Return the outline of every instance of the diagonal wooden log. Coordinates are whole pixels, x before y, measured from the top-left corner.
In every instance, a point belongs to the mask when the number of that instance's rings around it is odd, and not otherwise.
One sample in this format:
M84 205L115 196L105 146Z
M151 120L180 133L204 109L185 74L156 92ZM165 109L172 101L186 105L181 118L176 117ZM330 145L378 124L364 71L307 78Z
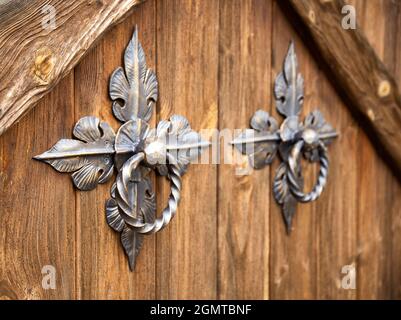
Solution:
M342 24L343 17L342 9L345 4L342 0L282 0L283 5L293 10L305 28L301 31L307 31L307 38L317 50L327 66L336 86L347 99L347 105L358 118L362 117L362 122L370 137L376 145L379 153L384 152L386 159L394 170L397 176L401 176L401 100L397 85L393 77L376 54L365 37L360 28L352 29L343 29Z
M96 40L111 26L121 21L131 8L144 0L71 0L67 1L55 0L0 0L0 135L33 106L41 97L55 86L79 61Z

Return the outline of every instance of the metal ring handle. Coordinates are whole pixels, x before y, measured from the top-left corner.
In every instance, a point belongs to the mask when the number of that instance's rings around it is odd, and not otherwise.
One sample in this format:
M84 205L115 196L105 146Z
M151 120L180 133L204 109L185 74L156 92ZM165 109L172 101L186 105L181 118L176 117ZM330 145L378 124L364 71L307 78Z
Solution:
M171 192L168 200L168 204L162 212L161 217L157 218L153 223L148 223L136 224L134 228L136 232L143 234L151 234L155 233L159 231L169 224L172 218L175 216L180 199L181 183L181 177L179 168L175 165L169 165L169 175L167 176L170 181L171 185Z
M320 167L319 175L316 183L311 192L306 194L301 190L301 187L298 182L298 165L300 154L305 142L303 140L299 140L294 146L291 150L288 161L288 165L289 169L288 174L288 179L291 192L298 201L306 203L307 202L311 202L317 199L321 194L325 186L327 181L329 162L326 151L326 149L321 141L318 146Z
M181 172L179 167L174 164L168 164L168 173L167 178L169 179L171 186L171 192L168 200L168 204L162 212L161 216L152 222L143 222L129 215L132 208L129 203L129 188L128 186L131 182L132 173L136 170L145 157L144 153L139 153L128 160L124 165L117 179L117 188L119 196L121 210L120 211L120 215L129 226L137 232L143 234L152 234L157 232L167 226L176 213L180 198L181 184Z

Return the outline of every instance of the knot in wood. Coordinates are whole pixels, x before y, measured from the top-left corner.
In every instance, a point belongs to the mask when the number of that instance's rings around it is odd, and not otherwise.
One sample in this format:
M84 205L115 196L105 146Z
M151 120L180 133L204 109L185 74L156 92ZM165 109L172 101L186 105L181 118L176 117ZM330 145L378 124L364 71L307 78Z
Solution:
M379 84L378 90L378 94L380 98L384 98L388 96L391 92L391 86L390 82L386 80L382 80Z
M42 81L47 83L50 76L50 75L54 68L54 60L52 51L48 48L47 47L37 50L36 52L34 64L34 75Z
M316 22L316 16L314 11L312 10L310 10L309 13L309 19L312 24L315 24Z

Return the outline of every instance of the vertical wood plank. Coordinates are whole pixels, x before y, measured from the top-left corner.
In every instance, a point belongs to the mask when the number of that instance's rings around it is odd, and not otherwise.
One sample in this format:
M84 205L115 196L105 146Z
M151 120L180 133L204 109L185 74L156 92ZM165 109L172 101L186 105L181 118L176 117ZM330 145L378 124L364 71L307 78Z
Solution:
M395 274L399 273L399 269L394 268L392 257L398 257L400 250L399 243L395 242L392 236L399 227L396 223L401 205L401 201L397 200L401 194L399 185L388 168L379 156L380 151L374 148L363 131L359 134L358 184L360 188L358 206L358 255L359 259L358 270L358 297L362 299L388 299L397 295L397 287L399 296L400 281L393 281ZM388 67L394 69L394 54L397 54L397 44L394 35L397 29L399 7L399 3L382 0L366 1L356 0L352 2L355 6L359 25L363 30L378 55Z
M96 190L89 192L77 192L77 224L78 236L77 240L78 250L78 285L80 289L79 297L83 299L153 299L155 295L155 245L156 241L154 236L146 237L142 250L138 258L135 271L131 272L120 241L120 234L113 231L107 224L105 216L105 202L110 196L110 189L115 176L107 184L98 186ZM145 52L148 67L155 69L155 1L150 0L138 6L124 22L112 29L79 65L75 70L76 77L75 86L75 99L76 103L75 120L87 115L94 115L107 122L113 126L116 133L121 124L117 122L112 113L112 104L109 98L108 91L109 80L112 73L117 67L123 65L123 54L137 24L139 31L139 37ZM154 113L152 127L155 122L156 117Z
M160 94L158 120L165 119L173 114L180 114L188 118L193 129L217 128L218 114L218 49L219 1L172 1L162 0L157 2L157 70ZM182 299L216 299L217 267L216 208L217 176L216 165L191 165L183 179L181 199L176 216L169 226L157 235L157 298ZM158 189L158 211L163 210L170 189L164 182Z
M358 259L357 238L357 206L360 187L357 174L359 157L358 150L358 138L359 128L346 107L332 86L324 73L320 72L317 96L320 98L316 107L321 111L325 118L340 134L328 148L330 162L328 182L322 194L316 202L318 237L317 242L318 248L317 299L356 299L356 290L343 286L343 279L350 272L348 268L357 268Z
M39 105L21 121L0 137L0 227L0 299L76 299L75 288L75 217L75 205L73 187L69 175L61 175L49 166L33 160L32 157L45 151L61 137L69 137L71 133L74 106L73 91L74 77L71 73L52 92L40 101ZM56 273L56 288L45 290L42 286L42 268L47 265L54 266Z
M384 164L375 152L365 133L361 132L359 136L359 150L358 173L359 179L358 184L360 187L359 193L358 214L358 242L359 250L358 279L358 297L361 299L384 299L388 297L385 286L389 279L383 278L390 275L384 269L390 265L385 262L390 260L387 256L388 252L385 246L386 227L387 219L390 215L384 215L382 210L386 207L385 188L386 181L385 168ZM359 22L360 27L365 25L364 32L370 39L371 44L380 58L383 58L383 46L377 39L385 36L385 19L376 19L375 17L380 16L384 17L384 12L377 1L368 2L364 1L358 1L356 11L360 17ZM374 37L370 36L375 32Z
M269 295L269 206L271 187L270 168L251 172L249 175L236 175L237 165L219 164L218 209L218 275L219 299L267 299ZM249 127L249 119L257 109L263 109L270 112L270 99L272 90L271 79L271 36L272 2L260 0L233 1L229 0L221 0L220 5L219 59L219 130ZM227 140L221 140L222 148L232 148Z
M349 273L350 268L357 270L359 255L357 244L358 201L360 187L358 177L358 163L360 155L358 151L360 128L351 115L344 102L338 95L326 74L320 70L319 75L319 84L315 93L319 98L318 103L315 107L321 111L325 118L337 131L339 135L328 148L330 162L328 182L323 193L316 202L318 237L318 276L317 299L357 299L357 291L344 285L343 280Z

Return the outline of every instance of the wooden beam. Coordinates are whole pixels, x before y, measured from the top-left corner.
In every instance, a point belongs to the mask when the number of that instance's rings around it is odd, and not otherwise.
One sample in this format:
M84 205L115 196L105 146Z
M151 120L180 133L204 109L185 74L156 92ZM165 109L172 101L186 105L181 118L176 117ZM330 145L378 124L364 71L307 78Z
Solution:
M324 61L334 79L335 84L347 98L347 105L353 113L361 117L364 127L380 153L384 152L397 176L401 176L401 100L397 85L393 78L368 42L360 28L346 30L342 26L342 21L345 15L342 14L342 9L345 4L342 0L283 0L284 4L292 9L307 30L309 40L313 43L319 54Z
M122 19L132 7L138 4L144 0L74 0L68 1L46 0L12 0L14 1L0 0L0 135L33 106L41 97L55 86L80 60L92 45L108 28Z

